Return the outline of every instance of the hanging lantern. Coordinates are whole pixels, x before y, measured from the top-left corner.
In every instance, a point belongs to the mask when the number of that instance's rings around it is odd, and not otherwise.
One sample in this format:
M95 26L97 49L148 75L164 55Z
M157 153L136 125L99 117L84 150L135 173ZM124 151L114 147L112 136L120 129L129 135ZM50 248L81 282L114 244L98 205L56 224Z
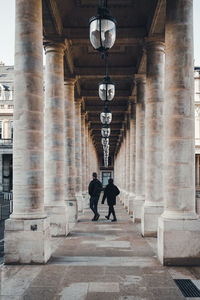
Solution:
M109 138L102 138L101 142L103 146L105 145L109 145Z
M108 161L104 161L104 165L107 169L108 165Z
M99 83L99 96L101 100L106 101L106 100L110 101L114 98L115 92L115 85L112 81L109 76L105 76L103 81Z
M105 152L104 150L104 159L108 159L109 155L109 152L107 151Z
M116 20L110 16L109 11L107 7L107 1L104 1L104 4L100 5L97 12L97 16L94 16L89 19L90 31L90 41L93 47L97 50L101 52L105 52L111 48L114 44L116 39Z
M101 133L102 137L107 138L110 136L110 132L111 132L109 127L106 125L104 125L101 130Z
M104 150L104 154L106 158L107 157L109 156L109 150Z
M103 150L106 150L104 151L109 150L109 145L103 145Z
M113 113L109 112L104 111L106 112L101 112L100 117L100 121L101 119L102 124L110 124L112 120L112 114Z

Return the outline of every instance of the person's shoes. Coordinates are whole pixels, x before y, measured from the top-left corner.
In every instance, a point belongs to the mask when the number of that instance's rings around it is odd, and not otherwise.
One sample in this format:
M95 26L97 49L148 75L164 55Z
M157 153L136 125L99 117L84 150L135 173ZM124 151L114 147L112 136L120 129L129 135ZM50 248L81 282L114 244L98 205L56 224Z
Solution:
M97 214L96 218L95 219L96 222L99 218L100 216L100 214Z
M112 221L112 222L116 222L117 220L115 217Z
M93 221L97 220L96 219L96 216L94 216L92 220Z
M106 219L109 220L109 216L105 216Z

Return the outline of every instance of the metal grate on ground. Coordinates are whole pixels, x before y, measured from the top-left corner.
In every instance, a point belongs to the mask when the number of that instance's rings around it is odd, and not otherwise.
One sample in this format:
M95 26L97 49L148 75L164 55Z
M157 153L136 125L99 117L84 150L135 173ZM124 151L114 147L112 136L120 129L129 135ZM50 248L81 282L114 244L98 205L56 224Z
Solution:
M176 284L179 288L184 296L187 297L193 298L200 297L200 291L191 280L187 279L174 279L174 280Z

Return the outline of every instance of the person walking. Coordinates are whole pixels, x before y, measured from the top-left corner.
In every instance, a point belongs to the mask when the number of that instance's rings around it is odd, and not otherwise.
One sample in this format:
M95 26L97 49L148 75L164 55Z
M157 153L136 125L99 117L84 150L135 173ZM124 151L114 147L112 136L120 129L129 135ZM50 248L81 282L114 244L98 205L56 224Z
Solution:
M113 214L113 218L112 222L118 221L115 214L114 205L116 205L116 197L120 192L116 185L113 184L113 179L110 178L108 181L108 185L106 187L104 191L103 199L102 200L102 205L107 197L107 203L109 207L109 211L107 216L104 217L109 220L111 213Z
M100 194L102 189L102 185L100 181L97 178L97 173L94 172L92 175L93 176L93 180L89 183L88 190L90 197L90 208L93 212L94 213L94 217L93 217L92 221L97 221L99 219L100 215L98 212L98 202Z

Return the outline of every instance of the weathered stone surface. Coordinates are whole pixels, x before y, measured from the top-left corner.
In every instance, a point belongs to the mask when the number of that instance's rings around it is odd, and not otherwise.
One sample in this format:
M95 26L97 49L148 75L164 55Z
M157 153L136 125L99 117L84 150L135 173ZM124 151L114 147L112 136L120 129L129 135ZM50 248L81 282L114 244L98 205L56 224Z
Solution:
M65 107L65 199L67 207L67 211L69 220L69 229L71 229L76 221L78 214L78 210L77 201L75 195L75 133L74 129L75 123L75 118L74 95L74 86L75 80L71 79L66 80L64 85Z
M43 130L43 71L42 48L42 0L29 1L17 0L16 5L15 58L15 96L14 103L15 107L14 116L14 136L13 155L14 159L13 170L13 183L14 197L13 201L14 207L12 218L6 222L5 237L5 263L18 264L25 263L29 264L34 263L46 263L51 255L50 236L49 219L45 217L44 208L44 163L43 158L44 152L43 141L44 137ZM36 100L37 108L34 104Z
M64 79L63 58L65 45L61 43L46 42L45 45L46 60L45 77L45 100L44 123L44 194L45 210L50 217L51 227L51 235L56 236L68 234L68 229L66 207L64 200L64 157Z
M18 228L19 221L14 219L6 220L5 235L5 256L4 260L6 264L42 264L46 263L49 259L51 255L50 232L50 227L49 222L51 221L47 218L43 219L31 220L23 220L23 228ZM15 227L15 222L17 223Z
M147 66L146 83L147 87L146 92L145 119L145 199L144 208L142 211L142 217L141 221L142 225L142 235L156 236L157 232L157 221L158 217L162 211L160 208L163 204L163 185L162 181L163 171L163 111L164 89L164 71L165 53L164 51L165 47L163 43L158 41L154 42L151 41L146 44L147 62ZM149 221L152 216L151 210L153 209L154 222ZM151 230L154 223L154 231ZM155 212L157 206L157 214ZM149 214L151 216L145 216Z
M81 130L81 103L82 99L76 99L75 102L75 169L76 173L75 182L75 195L77 200L78 210L80 213L83 209L83 205L82 186L82 177L83 179L82 170L82 149Z
M144 75L136 78L137 88L137 92L136 115L136 146L135 169L135 198L133 204L133 222L137 222L141 220L141 210L145 200L145 179L144 181L145 175L145 120L145 112L146 90L146 80Z
M178 265L193 264L199 264L200 248L198 236L199 228L199 220L197 220L195 205L195 174L194 169L195 165L194 160L194 121L193 60L193 36L192 29L193 25L192 12L193 8L192 1L188 1L184 0L180 1L167 1L166 14L166 67L165 72L166 76L164 110L164 164L163 169L165 210L159 220L158 233L158 252L160 261L164 264L174 264ZM172 45L176 39L176 48Z

